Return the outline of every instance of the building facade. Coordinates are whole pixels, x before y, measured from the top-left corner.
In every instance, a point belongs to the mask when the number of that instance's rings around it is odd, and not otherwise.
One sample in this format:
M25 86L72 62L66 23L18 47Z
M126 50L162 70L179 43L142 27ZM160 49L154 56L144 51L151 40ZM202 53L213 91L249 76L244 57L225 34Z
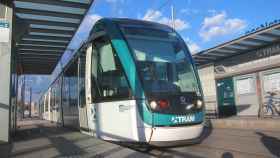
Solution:
M280 108L280 44L279 40L280 36L279 24L274 26L242 37L210 49L200 53L194 57L198 64L200 77L204 92L206 104L206 109L209 114L214 113L221 117L234 116L257 116L261 117L272 116L276 117L279 116Z

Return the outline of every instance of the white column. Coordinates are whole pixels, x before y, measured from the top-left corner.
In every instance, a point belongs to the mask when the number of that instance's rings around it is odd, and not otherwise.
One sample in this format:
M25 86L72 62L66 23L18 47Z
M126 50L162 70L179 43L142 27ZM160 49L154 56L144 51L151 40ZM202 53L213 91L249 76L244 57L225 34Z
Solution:
M11 45L12 41L11 39L12 25L13 9L3 5L6 5L2 3L0 3L0 9L1 7L0 14L0 144L4 142L8 142L9 140L9 132L10 126L9 128L10 118L9 120L10 114L10 98L11 92L10 94L11 74ZM8 34L7 32L8 29Z

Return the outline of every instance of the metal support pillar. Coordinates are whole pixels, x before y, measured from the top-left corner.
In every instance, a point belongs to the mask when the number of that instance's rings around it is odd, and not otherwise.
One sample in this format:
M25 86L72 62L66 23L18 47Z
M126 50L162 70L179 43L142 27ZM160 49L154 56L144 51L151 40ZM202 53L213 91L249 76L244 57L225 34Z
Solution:
M256 77L257 87L256 85L258 100L259 104L259 108L258 117L260 118L264 118L264 114L263 107L264 106L263 102L263 98L261 84L260 73L258 72Z
M30 92L28 93L30 93L29 106L29 118L31 118L31 114L32 102L32 87L30 87Z

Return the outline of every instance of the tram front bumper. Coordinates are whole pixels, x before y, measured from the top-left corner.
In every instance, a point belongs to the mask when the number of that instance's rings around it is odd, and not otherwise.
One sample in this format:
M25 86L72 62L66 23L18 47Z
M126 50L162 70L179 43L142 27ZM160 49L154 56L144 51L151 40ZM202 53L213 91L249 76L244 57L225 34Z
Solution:
M185 144L192 144L200 142L200 137L203 131L203 124L198 124L200 125L195 125L180 127L154 127L152 132L152 129L147 127L145 129L146 140L150 145L159 146L173 146Z

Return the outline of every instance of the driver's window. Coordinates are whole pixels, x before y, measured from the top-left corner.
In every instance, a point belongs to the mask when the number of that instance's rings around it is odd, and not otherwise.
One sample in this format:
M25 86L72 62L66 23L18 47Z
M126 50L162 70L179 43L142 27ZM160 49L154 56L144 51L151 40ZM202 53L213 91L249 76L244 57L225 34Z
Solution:
M119 59L112 46L109 40L105 37L101 37L94 41L94 45L93 58L98 59L96 60L92 60L95 61L96 68L91 69L95 75L95 83L97 90L98 95L96 96L100 99L97 100L104 100L121 99L125 99L129 98L130 94L129 90L129 86L124 72Z

